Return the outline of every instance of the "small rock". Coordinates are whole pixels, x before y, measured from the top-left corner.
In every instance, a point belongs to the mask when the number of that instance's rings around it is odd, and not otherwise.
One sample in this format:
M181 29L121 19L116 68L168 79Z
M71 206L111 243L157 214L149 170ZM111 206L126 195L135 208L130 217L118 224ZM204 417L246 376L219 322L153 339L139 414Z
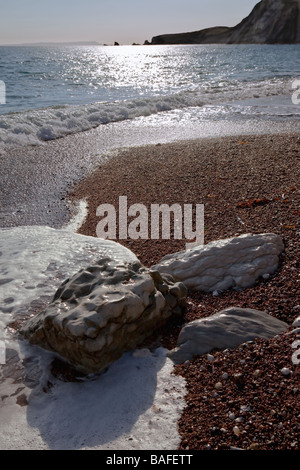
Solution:
M298 316L293 323L292 326L296 327L300 327L300 316Z
M289 332L291 334L299 334L300 332L300 327L298 327L294 329Z
M233 431L234 434L238 437L239 437L241 432L238 426L234 426Z
M228 416L229 416L229 419L234 420L235 418L235 414L231 412L230 412Z
M222 383L220 382L219 382L215 384L215 389L217 390L221 390L223 387Z
M241 417L236 418L235 421L235 422L239 423L243 423L245 421L243 417L239 416Z
M222 379L227 380L229 376L229 374L227 373L223 373L222 378Z
M262 276L264 280L266 280L270 278L270 274L266 273L267 274L263 274L263 276Z
M260 447L258 443L253 443L249 446L249 450L260 450Z
M242 405L240 408L240 412L243 413L250 411L250 407L247 405Z
M243 374L241 373L238 373L234 374L233 378L235 383L237 384L238 383L242 383L243 381Z
M219 293L216 289L214 292L213 290L213 296L215 296L215 297L219 295Z
M211 362L215 361L214 360L214 356L210 354L207 354L207 360Z
M286 376L290 376L292 373L293 372L289 369L285 367L283 368L282 368L280 372L282 373L282 375Z
M257 378L262 377L260 376L264 373L259 369L256 369L253 373L254 378Z

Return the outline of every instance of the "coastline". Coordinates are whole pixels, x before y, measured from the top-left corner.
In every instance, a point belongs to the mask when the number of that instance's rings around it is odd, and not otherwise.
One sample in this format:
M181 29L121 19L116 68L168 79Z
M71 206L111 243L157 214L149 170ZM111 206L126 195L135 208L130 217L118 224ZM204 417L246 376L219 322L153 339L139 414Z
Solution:
M96 236L96 209L99 204L108 203L118 207L118 196L128 196L128 204L141 203L147 206L153 203L205 204L205 242L250 233L274 232L282 236L285 246L279 269L268 279L258 281L253 287L239 291L230 290L216 295L189 292L187 312L184 321L190 321L208 316L230 306L237 306L265 311L291 325L300 314L299 295L299 221L300 141L298 133L275 135L245 135L188 141L139 147L123 150L75 186L69 196L76 201L86 198L88 205L88 216L78 232L85 235ZM191 450L240 448L281 450L297 449L299 445L297 421L299 406L297 383L299 379L299 372L291 360L292 352L291 345L297 336L289 331L269 341L257 341L229 352L215 352L214 368L204 357L197 357L187 364L175 367L175 373L185 378L187 385L186 407L179 422L181 441L180 449ZM166 254L184 249L185 240L117 240L133 251L146 266L153 265ZM174 347L181 325L168 324L153 340L170 349ZM237 391L232 375L244 372L247 381L244 389ZM216 393L215 385L225 371L231 379L223 382L222 392ZM294 373L289 377L283 377L279 370L283 367L289 367ZM261 379L254 380L253 375L257 369L263 371ZM240 406L248 406L247 411L238 412ZM234 425L238 425L239 435L233 433ZM233 414L240 424L228 417ZM205 393L201 390L200 384L204 384Z
M18 173L16 197L20 199L25 187L19 186L22 179L27 182L37 203L41 203L36 194L41 194L46 202L49 195L54 205L61 196L55 189L64 184L62 205L71 200L75 209L85 198L88 204L88 216L77 232L95 237L98 219L95 214L96 207L102 203L118 204L119 195L128 195L128 204L176 203L205 204L205 242L248 232L276 232L284 238L285 248L278 271L268 279L260 280L251 288L240 291L229 290L218 295L189 293L187 310L184 321L207 317L232 305L263 310L288 323L291 327L288 332L268 341L258 341L229 352L213 352L215 359L213 366L203 357L196 357L188 363L173 368L174 378L186 383L187 394L181 399L186 404L177 425L180 436L179 450L225 450L230 448L286 450L299 448L299 432L297 418L299 406L298 393L299 372L291 360L292 352L291 346L296 337L292 331L292 322L300 315L299 296L299 166L300 141L297 133L253 135L247 134L204 138L167 143L153 134L154 145L133 146L107 153L103 150L103 135L107 131L101 129L53 142L26 150L20 164L25 166L28 155L43 159L36 175L33 171L35 160L29 159L25 174L17 171L21 168L18 163L10 175ZM122 241L147 266L151 266L165 254L184 249L186 240L131 241ZM153 352L157 347L174 348L182 324L171 322L146 341L144 346ZM24 423L33 410L32 403L47 399L47 392L33 389L27 401L26 389L20 392L15 405L24 415ZM51 446L52 435L48 436L48 421L43 423L43 438L35 436L34 445ZM63 389L68 378L68 371L62 371L58 368L54 373L58 378L58 388ZM237 373L245 373L245 388L238 391L232 377ZM265 203L242 208L238 205L253 198L269 200ZM35 225L31 211L23 213L25 225ZM289 367L294 374L285 378L280 372L281 367ZM34 314L45 307L46 299L33 307ZM51 176L48 187L38 183L40 175L45 182L50 171ZM262 376L253 381L255 369L263 370ZM221 380L224 388L216 393L215 384ZM49 219L41 212L43 225L49 225ZM59 229L61 225L54 213L52 218ZM240 436L233 433L233 426L239 426ZM15 391L11 391L8 399L13 403ZM60 156L63 160L62 165L54 168ZM221 377L228 372L229 379L225 382ZM75 229L66 216L63 221ZM7 398L7 391L4 387L3 403ZM250 406L248 411L239 411L244 406ZM12 367L12 375L20 372ZM129 140L131 134L129 125L127 136ZM143 447L143 441L139 440L139 449ZM234 414L236 419L229 418L229 413ZM137 134L131 142L140 139ZM23 225L14 220L13 225ZM22 434L22 424L17 431ZM54 160L46 162L52 155ZM124 447L132 445L126 441ZM32 178L26 178L32 171Z

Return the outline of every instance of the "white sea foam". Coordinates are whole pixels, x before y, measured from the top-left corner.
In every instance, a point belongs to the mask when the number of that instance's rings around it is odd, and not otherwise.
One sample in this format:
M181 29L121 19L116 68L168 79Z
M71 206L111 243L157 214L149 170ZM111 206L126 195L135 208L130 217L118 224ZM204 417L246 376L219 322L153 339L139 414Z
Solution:
M202 106L213 105L218 106L214 112L223 118L225 108L219 105L223 103L231 103L240 100L269 97L287 94L290 86L290 80L275 79L266 81L235 83L213 83L204 85L200 88L186 90L170 95L154 96L150 98L141 98L130 100L111 102L104 102L82 105L70 106L72 105L49 107L49 108L12 113L0 116L0 149L18 145L34 145L68 135L92 129L102 124L134 119L138 117L145 117L179 109L186 110L199 108L199 119L208 113ZM234 113L238 112L235 106ZM247 111L251 114L250 107Z
M177 424L184 406L185 383L183 379L172 374L173 364L166 356L166 350L162 348L153 351L129 352L113 364L106 373L73 383L66 383L51 376L50 364L54 357L52 353L43 350L13 336L4 326L26 314L26 307L46 297L51 298L62 281L102 256L111 256L120 261L136 261L135 255L117 243L71 233L65 230L55 230L48 227L32 227L0 229L0 343L6 347L6 357L0 361L0 419L1 425L0 450L70 449L159 450L177 449L180 441Z

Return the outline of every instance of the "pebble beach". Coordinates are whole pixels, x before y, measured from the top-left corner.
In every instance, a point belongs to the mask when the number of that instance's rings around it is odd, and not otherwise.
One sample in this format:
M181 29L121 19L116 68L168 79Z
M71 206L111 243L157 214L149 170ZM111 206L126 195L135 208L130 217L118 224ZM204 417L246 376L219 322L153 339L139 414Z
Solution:
M87 200L88 214L79 230L81 234L95 236L97 223L96 208L103 203L112 204L117 208L120 195L128 197L128 204L141 203L147 206L154 203L204 204L205 216L205 243L246 233L276 233L282 237L285 247L278 270L272 275L259 279L253 287L210 294L188 292L186 313L181 322L171 322L147 341L147 348L161 345L169 350L175 346L180 329L185 322L207 317L228 307L235 306L261 310L289 324L288 331L269 340L258 340L244 344L234 350L214 351L208 356L199 356L174 368L174 372L185 379L187 386L186 405L178 424L182 450L299 450L299 366L292 361L293 345L300 333L292 323L300 316L299 237L299 222L300 140L298 134L250 135L203 139L138 147L122 150L74 186L69 194L72 201ZM118 240L134 253L147 268L158 262L164 255L185 249L186 240Z

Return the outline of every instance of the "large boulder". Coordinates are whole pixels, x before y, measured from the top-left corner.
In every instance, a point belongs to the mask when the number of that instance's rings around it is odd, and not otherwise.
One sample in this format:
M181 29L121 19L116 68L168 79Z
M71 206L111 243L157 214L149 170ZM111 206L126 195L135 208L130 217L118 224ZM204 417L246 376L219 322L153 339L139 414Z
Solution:
M111 258L102 258L96 263L80 271L71 278L66 280L57 291L52 301L46 309L28 321L21 332L30 342L57 353L80 371L88 374L102 371L125 352L133 349L140 345L144 340L167 321L174 314L180 315L185 305L186 288L183 284L173 282L170 276L162 276L157 272L145 268L138 261L130 263L117 263Z
M152 268L162 273L167 273L173 276L175 280L182 282L191 290L198 290L206 292L221 291L231 288L244 288L252 286L259 277L265 275L274 273L278 266L280 253L284 250L284 245L281 238L275 234L246 234L234 238L219 240L184 251L166 256Z
M265 312L252 309L248 309L231 307L215 314L207 318L193 321L184 326L179 335L176 348L170 351L168 355L177 365L191 359L195 355L201 355L207 353L216 349L219 350L230 348L235 348L241 344L259 338L268 339L287 330L289 325L271 316Z

